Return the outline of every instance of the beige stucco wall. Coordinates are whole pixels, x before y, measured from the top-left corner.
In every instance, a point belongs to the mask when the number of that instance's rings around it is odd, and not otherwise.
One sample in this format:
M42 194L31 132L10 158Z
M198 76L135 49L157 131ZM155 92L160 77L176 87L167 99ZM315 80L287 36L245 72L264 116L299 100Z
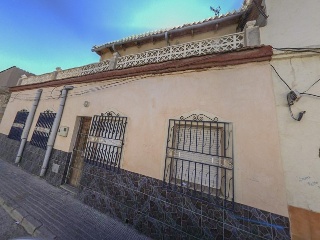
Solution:
M320 120L319 99L305 96L296 103L294 105L292 109L295 116L301 111L307 111L301 122L294 121L290 116L287 104L286 95L290 90L281 81L274 71L273 73L274 90L276 102L281 148L281 154L285 173L288 204L297 207L313 211L320 212L320 179L319 171L320 163L319 159L320 155L320 131ZM266 0L268 19L266 27L260 28L261 38L261 43L271 45L275 48L289 48L287 47L298 48L314 46L319 46L320 40L319 30L320 24L320 15L317 13L320 6L319 0L301 1L279 0ZM275 51L272 62L275 67L283 79L288 83L291 88L296 89L300 92L304 91L316 81L320 76L319 62L320 58L318 56L307 54L287 53ZM320 85L316 85L308 92L320 95Z
M177 73L158 76L147 76L127 79L117 86L111 85L103 90L92 92L78 96L74 95L84 90L97 86L107 86L108 82L93 84L74 85L76 88L69 93L61 123L61 125L70 127L69 135L65 138L58 135L54 148L69 152L73 147L70 143L75 134L75 124L77 116L89 116L110 110L115 110L127 116L128 122L122 160L122 168L160 179L163 177L163 172L167 134L168 119L193 111L200 112L206 112L220 117L224 120L230 121L234 123L235 169L235 201L272 212L287 216L287 209L282 166L281 162L276 113L270 66L266 63L255 63L209 70L205 71ZM5 123L0 126L0 133L8 134L17 110L24 108L31 109L32 101L23 101L18 99L10 101L8 109L5 114ZM35 117L36 120L40 112L49 109L57 111L59 104L59 100L50 100L52 88L45 88L44 92ZM56 99L61 88L54 89L52 96ZM84 100L91 102L89 107L83 107ZM21 93L31 95L35 95L35 90ZM34 120L32 132L36 122Z
M320 176L319 172L320 166L320 110L319 106L320 102L319 98L304 96L291 108L295 117L301 111L306 111L306 113L300 122L294 121L290 116L287 104L286 95L289 91L287 87L283 84L277 75L273 72L273 79L275 90L275 95L279 124L279 128L281 144L281 153L285 171L287 194L288 204L297 207L307 209L313 211L320 212L320 206L319 202L320 196ZM283 54L274 56L272 63L282 77L288 84L292 88L302 92L308 89L316 80L320 78L320 67L319 69L320 56L312 55L314 56L306 55L302 56L299 54ZM308 92L313 94L320 95L320 84L318 83L311 88Z
M208 38L220 37L221 36L236 33L236 31L237 25L235 24L223 28L219 28L217 25L217 29L212 29L212 31L207 32L199 34L196 34L192 36L191 34L187 36L177 38L177 37L170 40L169 41L170 45L174 45L189 42L201 40ZM116 46L117 51L119 52L120 56L122 56L139 53L149 50L154 49L160 48L169 46L168 45L164 38L162 41L157 41L153 43L150 43L144 44L139 47L131 47L124 49L122 49L118 46ZM112 52L108 51L102 55L100 59L100 61L107 60L113 57Z
M263 44L270 45L274 47L298 47L315 46L320 44L320 36L319 32L320 24L320 16L319 11L320 5L320 1L316 0L309 0L305 1L301 0L266 0L267 11L267 15L269 15L267 26L261 28L261 39Z

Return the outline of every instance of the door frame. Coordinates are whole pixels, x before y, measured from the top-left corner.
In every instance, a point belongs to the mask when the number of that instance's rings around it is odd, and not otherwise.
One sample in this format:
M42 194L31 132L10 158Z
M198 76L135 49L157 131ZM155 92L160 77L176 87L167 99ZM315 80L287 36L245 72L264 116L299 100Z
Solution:
M71 171L70 171L73 160L74 154L74 152L78 138L78 137L80 133L82 124L82 120L85 118L91 118L91 120L92 122L92 116L77 116L76 119L75 126L71 142L69 151L71 151L70 157L67 166L64 176L64 179L62 183L63 185L67 185L71 187L74 187L68 183L69 177ZM90 124L89 128L90 130L91 125L91 121Z

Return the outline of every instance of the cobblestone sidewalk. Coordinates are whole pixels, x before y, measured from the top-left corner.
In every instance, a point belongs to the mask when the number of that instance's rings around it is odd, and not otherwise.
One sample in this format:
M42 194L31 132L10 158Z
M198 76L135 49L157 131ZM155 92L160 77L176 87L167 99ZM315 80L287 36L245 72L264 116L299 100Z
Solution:
M91 239L95 240L99 239L103 240L112 239L149 239L130 227L85 205L74 198L71 193L59 188L54 187L38 177L30 175L19 168L0 159L0 204L11 216L20 221L27 231L35 236L45 236L45 239L50 239L87 240Z

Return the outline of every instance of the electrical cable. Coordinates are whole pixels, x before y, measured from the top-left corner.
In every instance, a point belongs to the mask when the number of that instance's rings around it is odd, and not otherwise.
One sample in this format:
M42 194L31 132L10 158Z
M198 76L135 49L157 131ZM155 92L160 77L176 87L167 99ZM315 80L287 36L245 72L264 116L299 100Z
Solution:
M128 79L124 80L117 80L119 81L109 83L98 87L93 83L87 84L79 87L75 87L78 91L70 93L68 96L68 97L84 95L85 94L95 93L95 92L106 89L112 87L114 87L130 83L131 82L139 80L140 79ZM16 95L14 99L11 100L14 101L15 99L20 100L30 101L34 100L34 98L32 94L25 94L24 97L17 97L21 92L20 93ZM55 88L46 92L46 93L50 93L50 96L42 98L41 99L42 101L56 99L52 97L52 92L58 87L55 87ZM87 87L92 87L88 89L87 88ZM144 78L146 77L142 77L141 79ZM81 89L85 88L84 89L84 90ZM27 97L30 96L29 98Z
M308 89L301 93L305 93L309 90L317 83L320 81L320 79L319 79L311 85Z
M312 96L315 97L320 98L320 96L318 95L307 93L299 93L302 95Z
M290 87L285 81L279 74L275 68L271 63L270 65L276 73L283 83L287 86L289 90L292 90Z
M51 90L50 95L52 99L56 99L54 98L52 96L53 91L57 88L57 87L58 86L55 87ZM57 99L59 99L60 95L59 97Z
M13 102L15 99L21 92L19 93L14 96L12 101L10 101L12 97L10 97L9 102Z
M317 83L320 81L320 79L319 79L313 83L308 89L301 93L299 94L304 95L311 96L320 98L320 96L315 94L305 93L309 90ZM279 74L272 64L269 65L274 69L274 70L277 74L278 76L285 84L289 89L290 90L292 90L289 86Z
M285 51L298 52L307 52L320 53L320 48L277 48L273 47L273 49L281 51Z

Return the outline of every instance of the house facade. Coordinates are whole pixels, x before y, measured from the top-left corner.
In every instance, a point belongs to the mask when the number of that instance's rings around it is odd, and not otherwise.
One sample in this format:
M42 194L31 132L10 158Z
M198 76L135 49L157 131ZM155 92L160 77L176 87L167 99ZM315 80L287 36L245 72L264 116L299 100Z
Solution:
M320 23L320 17L315 13L319 5L319 1L309 1L304 3L300 1L266 1L266 11L269 16L267 26L260 28L261 43L274 47L272 59L270 63L274 68L272 75L276 105L281 152L281 157L283 164L292 237L294 239L320 239L319 225L320 213L320 205L318 200L320 196L319 175L319 113L318 109L320 90L320 86L316 83L320 75L318 66L319 60L319 49L320 37L318 30ZM296 91L299 98L289 110L287 96L291 90ZM298 119L300 114L304 115L300 122L292 118Z
M14 66L0 72L0 124L7 104L10 97L10 93L8 89L10 87L17 85L19 80L20 79L22 75L28 76L32 76L34 74L32 74Z
M182 238L180 239L282 239L315 237L317 210L316 191L317 185L316 168L309 166L317 163L318 152L317 148L315 99L308 99L306 95L289 107L293 112L308 111L299 122L292 119L288 110L287 95L292 89L307 89L319 75L316 67L317 55L313 52L298 52L282 48L288 47L279 43L279 49L275 49L278 36L271 31L280 31L281 26L275 26L277 21L283 20L277 12L276 1L270 1L266 7L263 1L248 1L239 11L170 29L147 33L96 46L91 49L102 57L100 62L76 68L56 71L38 76L23 78L20 85L10 88L12 94L0 128L0 150L2 158L17 164L32 174L39 175L55 186L62 186L77 193L77 197L83 202L132 226L154 239ZM314 197L307 198L304 194Z

